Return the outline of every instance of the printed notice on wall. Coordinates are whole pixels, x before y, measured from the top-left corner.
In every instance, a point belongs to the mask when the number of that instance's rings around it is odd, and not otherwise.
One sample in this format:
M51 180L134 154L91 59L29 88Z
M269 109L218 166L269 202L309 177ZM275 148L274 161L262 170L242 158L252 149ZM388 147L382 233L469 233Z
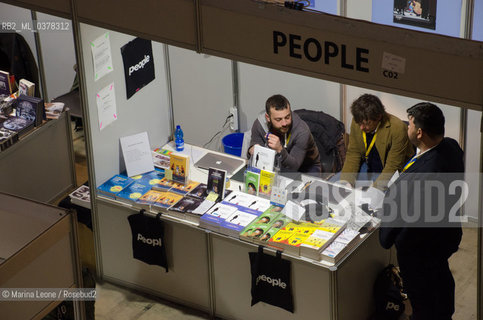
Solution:
M101 131L110 124L117 119L117 111L115 98L115 94L114 83L111 84L99 91L96 95L96 99L98 111L98 118L99 128Z
M121 147L127 173L129 177L142 174L154 170L154 167L151 155L151 151L147 132L143 132L137 134L120 138Z
M96 82L98 80L113 70L112 58L110 44L109 34L108 32L91 42L91 46L93 59L94 71L94 78Z
M401 57L387 52L383 52L382 63L382 67L383 69L396 72L400 74L404 74L405 70L406 59L402 57Z

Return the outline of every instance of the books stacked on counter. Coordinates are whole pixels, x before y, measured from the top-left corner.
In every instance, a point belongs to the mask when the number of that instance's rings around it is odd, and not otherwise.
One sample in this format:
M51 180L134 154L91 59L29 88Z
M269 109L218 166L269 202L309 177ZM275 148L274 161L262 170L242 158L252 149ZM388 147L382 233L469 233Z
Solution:
M213 207L200 218L200 226L227 235L238 237L240 232L255 219L263 213L270 205L269 200L261 198L241 192L235 191L224 197L224 200Z
M320 260L320 255L323 249L329 245L345 227L345 223L341 221L331 218L329 218L324 220L316 222L293 222L288 224L280 230L268 240L268 245L278 249L281 249L285 252L297 256L302 256L316 260Z
M90 191L89 186L83 185L82 185L71 193L69 195L72 204L73 204L89 209L91 209L90 196Z
M64 103L60 102L53 102L49 103L45 103L45 110L46 118L49 119L58 119L62 113L66 110L66 107Z
M357 231L349 229L345 229L326 249L322 251L321 256L321 260L334 264L340 261L341 258L351 249L352 249L357 242L357 240L359 237L360 233Z
M170 165L170 154L173 152L166 149L157 148L152 151L152 155L153 165L158 168L163 169L169 169Z
M121 191L117 193L115 197L118 201L129 204L132 204L149 191L150 191L155 184L159 183L160 180L164 178L164 173L158 170L154 170L143 174L130 177L132 179L132 183L130 184Z
M123 174L117 174L112 177L99 186L97 190L99 194L116 200L116 195L131 184L134 180Z
M272 205L261 215L251 223L244 228L240 233L240 239L251 242L259 244L266 244L268 240L282 228L293 220L281 213L282 208L278 206Z
M179 187L172 189L175 190L185 192L189 189L189 191L184 197L171 207L169 209L166 214L175 217L199 224L201 216L206 213L209 209L215 205L216 201L208 199L207 184L201 183L194 183L190 186L189 182L182 191ZM229 190L225 190L225 196L229 195L232 192Z

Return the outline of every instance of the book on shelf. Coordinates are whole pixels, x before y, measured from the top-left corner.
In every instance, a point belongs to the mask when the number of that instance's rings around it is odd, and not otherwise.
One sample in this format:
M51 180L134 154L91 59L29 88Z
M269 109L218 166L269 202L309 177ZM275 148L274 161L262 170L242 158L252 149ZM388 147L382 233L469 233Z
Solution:
M26 79L21 79L19 82L19 96L23 94L23 95L30 96L34 96L35 94L35 83L32 82Z
M269 171L273 171L274 167L276 151L272 149L258 145L254 146L253 154L251 158L251 166L257 168L261 170Z
M67 109L64 103L62 102L52 102L50 103L46 103L44 104L45 114L47 119L58 119L62 113L63 112Z
M159 148L157 148L152 151L152 157L154 166L161 169L169 169L170 167L170 156L172 152L168 150Z
M18 141L18 136L17 132L12 131L5 128L0 128L0 151L2 151L6 149Z
M0 70L0 96L9 96L12 94L12 90L10 80L10 76L9 72L4 71Z
M237 209L236 207L228 205L222 203L218 203L210 209L204 214L200 217L200 226L210 230L219 231L221 222L223 221L235 212Z
M349 229L345 229L326 249L321 252L321 260L334 264L340 261L341 258L345 256L348 251L353 248L359 238L359 232L354 230Z
M150 190L136 200L133 204L136 208L144 209L146 210L150 210L152 205L162 197L166 192L163 192L155 190Z
M20 95L17 99L16 116L35 122L35 126L40 126L45 116L44 102L43 99L35 97L23 95Z
M69 196L72 204L73 204L86 208L91 209L90 195L90 191L89 186L83 185L74 190L71 194L70 192Z
M110 197L115 198L116 195L133 182L133 180L125 175L121 174L117 174L106 181L97 188L99 193L99 194Z
M259 188L260 182L260 175L259 173L248 170L247 170L245 174L245 192L252 195L258 195Z
M225 190L225 186L227 175L226 171L224 170L219 169L215 168L209 168L208 172L207 189L207 193L213 192L217 194L218 194L218 199L222 200L223 198L224 200Z
M185 155L175 153L171 153L173 154L170 154L170 168L172 171L172 180L176 182L178 182L184 184L188 181L189 171L189 157Z
M148 184L140 182L141 181L135 181L130 184L121 191L115 195L116 200L120 201L121 202L129 204L133 204L135 202L140 198L146 193L151 190L151 186Z
M35 125L34 121L19 117L9 117L9 118L5 120L2 124L3 127L8 130L13 131L17 133L19 138L23 137L25 135L31 131L34 127Z

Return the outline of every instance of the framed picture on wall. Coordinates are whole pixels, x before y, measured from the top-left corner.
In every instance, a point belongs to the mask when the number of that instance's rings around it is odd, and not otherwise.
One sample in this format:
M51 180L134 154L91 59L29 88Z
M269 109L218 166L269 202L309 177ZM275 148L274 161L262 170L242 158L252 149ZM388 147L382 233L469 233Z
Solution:
M461 37L461 25L462 11L464 11L463 0L453 0L449 1L435 0L372 0L372 14L371 21L375 23L388 25L401 28L445 35L455 37ZM477 2L483 0L476 0L475 7Z
M396 23L405 24L435 30L436 28L436 16L437 0L394 0L393 13L393 22Z

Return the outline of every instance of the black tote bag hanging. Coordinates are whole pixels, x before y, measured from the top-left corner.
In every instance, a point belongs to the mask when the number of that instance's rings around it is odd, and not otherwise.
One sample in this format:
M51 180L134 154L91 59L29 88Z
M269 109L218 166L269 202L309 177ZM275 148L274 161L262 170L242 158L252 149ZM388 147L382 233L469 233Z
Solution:
M277 251L276 256L274 256L263 253L263 246L259 246L258 252L250 252L249 255L251 268L252 282L251 292L252 298L251 306L261 301L284 309L290 312L294 312L293 300L291 284L291 261L281 259L281 252Z
M160 213L155 218L147 216L143 214L144 210L143 210L138 214L129 215L128 219L131 229L132 239L133 258L144 262L151 265L157 265L165 268L168 273L168 265L165 248L164 235L164 225L160 218Z

